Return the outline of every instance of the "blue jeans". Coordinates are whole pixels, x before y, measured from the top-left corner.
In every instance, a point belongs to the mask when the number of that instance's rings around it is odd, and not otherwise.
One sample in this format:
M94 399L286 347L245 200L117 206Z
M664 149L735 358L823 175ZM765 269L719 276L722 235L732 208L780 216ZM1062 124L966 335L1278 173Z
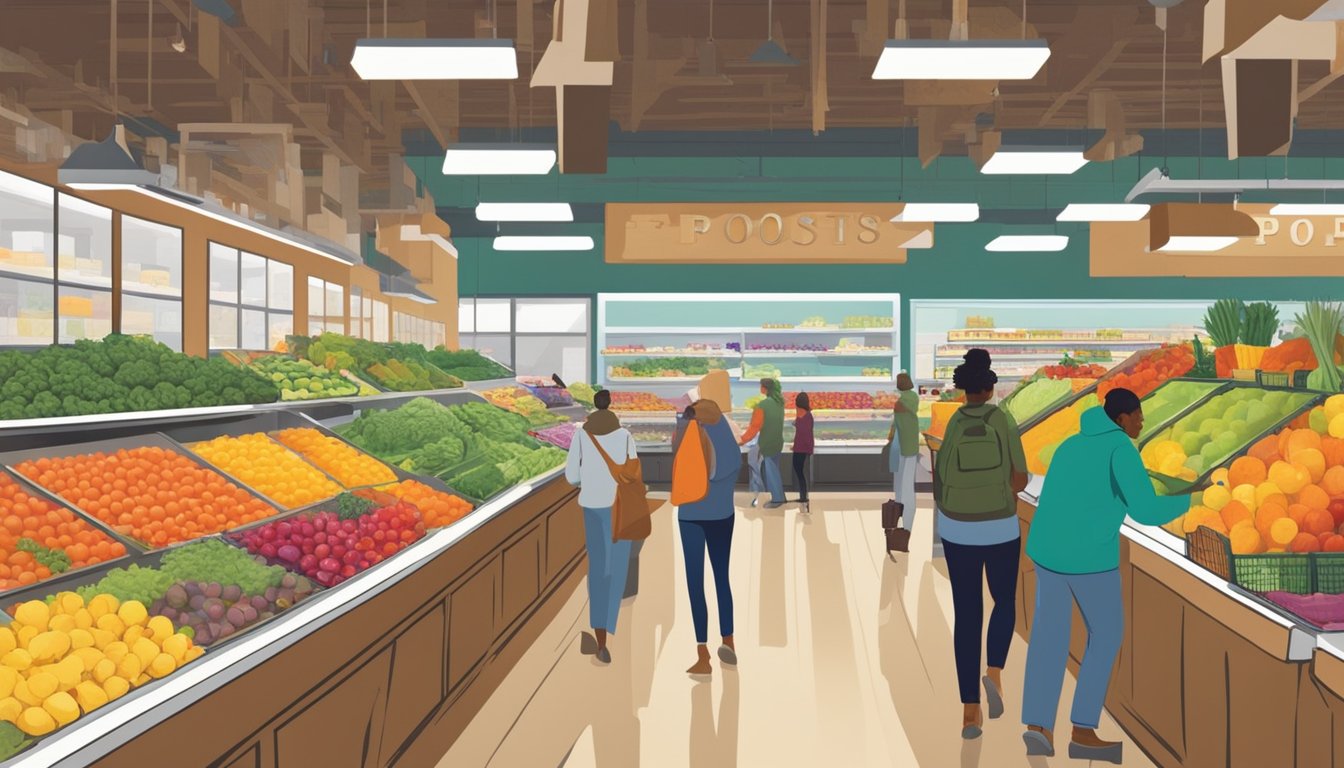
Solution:
M785 498L782 477L779 462L780 454L762 457L762 470L766 489L770 494L770 502L775 503L785 503Z
M1071 716L1072 725L1094 729L1098 727L1114 663L1122 642L1123 616L1120 573L1118 569L1092 574L1061 574L1036 566L1036 600L1026 662L1023 713L1023 723L1053 730L1070 646L1072 605L1076 600L1087 631L1087 645L1080 665Z
M697 644L707 644L708 611L704 588L704 559L707 550L714 578L721 636L728 637L733 636L733 601L728 572L732 536L735 517L714 520L679 520L693 622Z
M612 541L612 508L591 508L583 507L586 547L589 560L588 587L590 608L590 627L615 634L621 600L626 586L630 558L631 540Z

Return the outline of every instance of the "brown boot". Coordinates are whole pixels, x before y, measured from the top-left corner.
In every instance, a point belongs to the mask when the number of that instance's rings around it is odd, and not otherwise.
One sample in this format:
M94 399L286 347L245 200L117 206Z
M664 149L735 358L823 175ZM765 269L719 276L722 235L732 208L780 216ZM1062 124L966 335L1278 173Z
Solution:
M1097 736L1094 729L1074 726L1069 751L1070 759L1101 761L1118 764L1122 762L1123 743L1104 740Z
M984 719L979 703L972 704L964 704L963 719L962 738L968 740L978 739L982 734L982 728Z
M1028 756L1039 756L1052 757L1056 754L1053 745L1053 735L1051 731L1038 726L1029 726L1027 731L1023 735L1023 740L1026 746Z
M712 673L711 657L706 645L697 645L697 650L698 660L692 667L687 670L688 674L694 677L709 677Z

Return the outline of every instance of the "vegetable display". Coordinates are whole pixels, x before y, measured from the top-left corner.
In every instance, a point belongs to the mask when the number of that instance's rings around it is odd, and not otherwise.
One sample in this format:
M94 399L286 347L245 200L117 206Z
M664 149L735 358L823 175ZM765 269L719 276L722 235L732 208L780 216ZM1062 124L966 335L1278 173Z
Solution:
M358 394L359 390L355 384L336 373L329 371L306 360L295 360L282 355L273 355L252 362L249 367L272 380L279 391L281 400L288 401L352 396Z
M549 413L546 404L517 385L486 390L479 394L495 406L521 415L534 427L542 427L563 422L564 417Z
M206 360L171 351L167 346L141 338L113 334L100 341L81 340L70 346L50 346L37 351L8 350L0 353L0 419L25 419L274 402L279 396L273 384L252 371L238 368L221 359Z
M54 505L42 497L30 494L7 473L0 473L0 590L8 590L37 583L65 570L81 568L124 556L126 551L123 545L92 526L63 506Z
M1306 404L1312 396L1306 392L1272 391L1251 387L1239 387L1215 396L1144 443L1141 454L1145 465L1152 471L1166 476L1192 480L1219 465L1249 441Z
M571 444L578 427L575 423L565 423L536 430L534 434L537 438L564 450L568 450Z
M90 454L24 461L15 468L19 473L120 533L156 548L241 526L275 514L277 510L213 471L176 452L152 445ZM100 551L117 551L109 545L105 550L96 544Z
M593 406L593 398L597 390L592 385L582 382L569 382L568 389L574 400L581 404L588 406Z
M1098 380L1097 393L1103 402L1107 393L1114 388L1123 388L1131 390L1140 398L1145 397L1168 379L1186 375L1194 366L1195 360L1192 347L1184 344L1166 345L1146 353L1127 371L1114 370Z
M477 381L508 378L514 375L512 371L472 349L448 350L441 346L426 353L426 359L442 371L465 381Z
M1036 475L1045 475L1055 452L1064 441L1079 432L1081 415L1087 410L1098 405L1099 401L1094 393L1090 393L1068 407L1060 409L1024 433L1021 438L1030 473Z
M1172 418L1220 386L1214 383L1179 381L1169 381L1141 401L1145 419L1145 425L1139 439L1145 439Z
M610 367L610 376L620 378L672 378L704 375L712 370L722 370L728 367L723 359L713 358L669 357L671 358L646 358L629 361L620 366Z
M438 528L458 521L474 510L474 505L459 497L439 491L425 484L415 480L405 480L393 485L382 486L378 489L396 498L414 505L420 512L427 529Z
M1307 303L1304 313L1296 318L1296 322L1303 329L1319 365L1308 375L1307 385L1314 390L1335 393L1341 390L1341 375L1335 358L1335 342L1344 319L1344 305L1312 301Z
M612 390L612 398L611 409L615 411L632 412L675 412L676 408L668 401L651 393L642 392L618 391Z
M1014 392L1004 403L1004 407L1018 424L1022 424L1070 394L1074 391L1069 380L1041 378L1029 383Z

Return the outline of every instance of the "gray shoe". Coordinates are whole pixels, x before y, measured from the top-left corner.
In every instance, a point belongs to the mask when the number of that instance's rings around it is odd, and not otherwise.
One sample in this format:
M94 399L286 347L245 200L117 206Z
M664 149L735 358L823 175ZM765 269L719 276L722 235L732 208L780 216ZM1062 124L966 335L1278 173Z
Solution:
M1053 746L1049 739L1041 732L1032 730L1028 730L1023 733L1023 739L1028 756L1037 756L1052 757L1056 754Z
M1122 763L1123 743L1114 743L1107 746L1087 746L1078 744L1070 741L1069 750L1070 759L1107 762L1118 765Z
M974 740L979 738L982 734L982 728L978 725L973 724L964 726L961 735L964 740Z
M773 502L768 502L765 506L766 509L774 509L779 508L785 505L785 502L775 502L771 501Z
M598 650L598 644L595 636L588 632L582 632L580 639L580 650L583 655L591 656L597 654Z
M986 694L986 700L989 719L996 719L1002 716L1004 712L1004 703L1000 692L988 676L983 676L982 681Z
M737 666L738 662L737 656L734 649L726 645L722 645L718 650L718 656L723 664L730 666Z
M611 663L611 655L609 649L604 647L599 649L595 654L596 660L600 663L605 665Z

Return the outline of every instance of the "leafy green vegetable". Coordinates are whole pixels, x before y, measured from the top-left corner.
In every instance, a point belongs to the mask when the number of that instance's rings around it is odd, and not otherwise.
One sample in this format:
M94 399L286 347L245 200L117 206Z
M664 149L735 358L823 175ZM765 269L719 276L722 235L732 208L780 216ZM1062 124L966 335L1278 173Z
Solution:
M1192 378L1211 379L1216 377L1216 363L1214 355L1206 349L1200 339L1196 335L1191 342L1196 363L1187 375Z
M46 567L54 574L58 574L68 570L71 565L71 559L62 551L48 548L29 538L21 538L17 543L17 549L32 554L37 562Z
M1314 390L1335 393L1341 390L1341 374L1334 362L1334 345L1344 318L1344 305L1315 301L1307 302L1304 314L1297 316L1296 321L1304 330L1318 362L1318 367L1308 375L1307 386Z
M143 568L135 563L125 568L115 568L96 583L77 588L76 592L87 602L99 593L110 593L120 601L137 600L148 606L163 595L177 581L173 576L161 570L150 568Z
M260 564L243 549L232 546L218 539L207 539L170 550L164 554L159 569L176 581L196 581L238 585L246 595L263 594L268 587L278 587L285 573L283 567Z
M407 460L402 463L402 468L422 474L437 474L460 463L466 456L466 442L457 436L448 435L440 440L422 447L411 453Z
M1212 340L1215 346L1220 347L1236 344L1241 333L1242 327L1242 320L1245 309L1244 303L1240 300L1230 299L1220 299L1207 311L1204 322L1204 328Z
M338 517L342 520L350 520L358 518L366 514L376 508L376 503L369 499L350 493L342 493L336 499Z
M1273 304L1266 302L1259 302L1246 305L1240 332L1240 338L1242 343L1255 346L1270 346L1273 342L1275 334L1278 330L1279 322L1278 310Z
M11 722L0 721L0 760L5 760L25 749L30 742L22 731Z
M426 359L441 370L465 381L476 381L507 378L512 377L513 372L472 349L450 351L440 347L427 353Z

